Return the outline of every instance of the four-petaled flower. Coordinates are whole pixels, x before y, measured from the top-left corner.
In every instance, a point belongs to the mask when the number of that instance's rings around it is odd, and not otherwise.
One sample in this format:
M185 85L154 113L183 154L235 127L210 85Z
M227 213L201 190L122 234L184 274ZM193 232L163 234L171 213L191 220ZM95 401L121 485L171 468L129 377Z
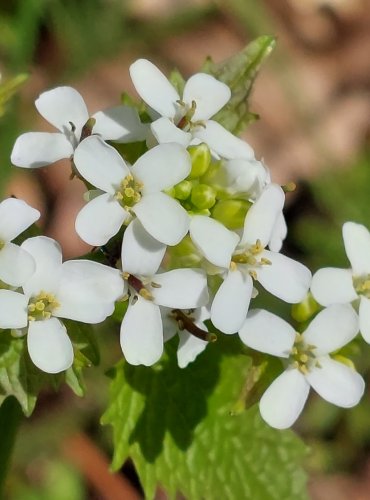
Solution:
M147 127L141 123L136 108L125 106L120 106L95 113L92 117L91 123L89 123L89 114L85 103L78 91L70 87L65 86L55 88L41 94L35 102L35 106L41 115L60 132L30 132L22 134L16 141L11 156L11 160L14 165L27 168L35 168L45 166L61 159L71 157L78 144L83 140L85 135L97 134L104 139L123 143L144 140L147 134Z
M210 227L210 222L197 220L190 225L190 233L193 241L211 263L217 266L224 260L224 267L230 267L223 282L215 295L211 309L211 318L214 325L223 332L229 334L236 333L242 325L246 317L253 291L253 279L259 282L268 291L277 297L289 303L298 303L304 298L309 288L311 280L311 273L305 266L294 260L279 253L266 249L283 207L285 197L281 188L274 184L269 184L248 211L245 219L243 235L237 247L230 234L228 245L215 245L216 235L222 233L209 230L209 236L205 231L206 224ZM224 235L225 228L221 231Z
M189 225L189 218L186 211L178 202L162 191L171 187L188 176L191 169L191 161L188 152L178 144L161 144L150 150L140 157L132 167L128 166L114 148L106 144L98 136L92 136L85 139L77 148L74 157L76 168L83 177L102 192L92 199L79 213L76 219L76 231L83 240L92 245L97 246L103 245L118 232L123 223L131 218L133 213L139 219L149 234L162 243L169 245L176 245L187 233Z
M130 364L137 365L141 364L149 366L159 360L163 352L164 335L160 306L164 306L172 309L188 309L197 308L204 305L208 302L208 294L206 274L201 269L178 269L156 274L163 258L166 247L150 236L145 230L137 218L127 228L124 234L122 246L122 271L130 294L129 305L121 325L121 346L124 356Z
M162 116L151 123L151 130L158 142L177 142L187 147L194 138L197 143L204 142L219 156L226 159L240 158L253 159L254 153L251 147L244 141L233 135L217 122L209 119L214 115L229 101L231 94L229 87L208 74L202 73L195 74L187 81L181 98L175 88L160 70L148 60L140 59L131 64L130 73L134 85L139 95L157 115Z
M264 310L251 310L238 335L244 344L258 351L283 358L287 361L287 368L268 388L261 398L259 406L262 418L271 426L281 429L291 427L302 411L311 387L324 399L337 406L348 408L357 404L364 393L364 380L353 368L333 359L329 354L341 348L353 339L358 334L358 318L351 305L333 305L317 314L303 334L297 334L291 325L279 317Z
M320 269L314 274L311 286L311 291L316 301L325 306L336 303L341 304L350 303L358 299L360 300L359 307L359 328L362 335L366 342L370 343L370 234L365 226L352 222L346 222L343 226L343 237L346 253L351 265L351 269L332 268L332 267Z
M56 241L46 237L40 236L26 240L21 248L32 256L36 265L34 273L23 285L23 293L7 290L0 290L0 328L27 329L27 343L30 356L35 365L42 370L49 373L57 373L67 369L73 364L73 347L65 327L59 318L64 318L91 324L100 323L114 311L114 302L124 293L120 271L89 260L73 260L62 263L61 249Z

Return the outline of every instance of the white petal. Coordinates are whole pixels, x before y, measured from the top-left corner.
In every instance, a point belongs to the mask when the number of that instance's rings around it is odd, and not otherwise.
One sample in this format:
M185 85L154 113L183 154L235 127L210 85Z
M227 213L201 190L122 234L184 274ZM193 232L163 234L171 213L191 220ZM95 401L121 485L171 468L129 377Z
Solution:
M343 237L345 249L353 270L353 274L356 276L370 273L370 234L367 228L363 225L352 222L346 222L343 226Z
M6 243L4 247L0 251L0 279L4 282L12 286L22 286L31 277L35 270L36 265L34 259L27 251L12 243Z
M370 343L370 300L362 295L360 302L359 311L359 325L360 331L364 339L368 343Z
M269 178L268 171L266 167L261 161L237 159L228 161L221 166L221 170L226 177L227 188L229 192L236 193L245 193L249 199L256 199L261 193Z
M36 270L23 286L23 289L26 295L31 296L36 295L42 291L49 293L55 293L59 288L62 263L62 254L60 246L55 240L44 236L37 236L24 241L21 247L32 255L36 264Z
M27 340L28 348L31 359L36 366L43 371L49 373L58 373L67 369L72 365L74 356L72 344L67 334L65 326L56 318L52 318L44 321L32 321L29 325Z
M162 117L154 121L150 126L151 130L155 138L159 144L164 143L171 143L171 142L179 144L186 148L189 144L191 140L191 134L180 129L169 119L164 117Z
M61 303L63 308L65 301L78 303L81 300L86 301L114 303L119 298L123 295L123 289L124 283L120 271L97 262L86 260L71 260L63 263L58 299Z
M76 217L75 226L76 231L82 240L91 245L96 246L101 246L108 242L120 229L128 214L121 206L118 201L109 194L106 193L93 199L82 208Z
M293 425L296 420L299 416L304 406L308 396L310 386L303 375L297 369L288 369L279 376L269 387L265 392L262 397L259 405L262 418L271 426L280 429L286 429Z
M93 128L93 133L98 134L105 140L110 140L122 143L141 141L145 141L148 131L148 126L141 123L137 110L132 107L123 105L97 112L93 117L96 121Z
M194 100L196 104L196 109L192 119L193 121L202 120L207 120L217 113L229 100L231 96L231 92L229 87L212 76L204 73L198 73L189 78L184 87L183 98L184 102L190 106Z
M233 270L228 273L226 278L221 285L216 294L211 307L211 320L215 327L227 334L232 334L237 332L242 326L246 318L252 293L253 285L252 279L249 275L238 270Z
M204 351L207 346L208 342L202 340L190 334L186 331L181 331L179 334L180 340L177 352L177 356L178 364L180 368L185 368L190 363L194 361L198 355Z
M239 331L239 335L243 343L252 348L258 351L276 356L288 358L294 343L296 334L294 329L291 325L281 318L265 310L257 309L249 311L247 318L242 327Z
M28 309L27 311L28 299L23 294L8 290L0 290L0 328L4 329L13 328L23 328L27 326L28 320Z
M64 318L82 322L89 324L95 324L100 323L105 320L108 316L112 315L114 311L114 302L96 301L87 300L82 297L75 301L71 300L66 293L62 294L58 294L57 299L61 301L61 305L53 311L53 316L61 318Z
M76 137L80 136L82 128L89 118L89 115L84 100L77 90L70 87L65 86L52 89L41 94L35 102L35 105L40 114L51 124L63 132L71 130L71 122L76 129Z
M119 189L121 182L130 172L124 161L115 149L107 144L99 136L89 136L80 143L75 152L74 157L74 162L77 169L84 179L96 187L108 193L113 194Z
M40 216L40 212L32 207L22 200L14 198L8 198L0 203L0 240L3 242L7 242L11 241L33 224Z
M124 355L129 364L136 365L144 364L143 365L150 366L160 359L163 351L163 333L162 322L159 307L151 302L144 299L138 296L134 305L130 304L122 322L120 338L121 346Z
M272 263L269 265L263 265L257 268L258 281L262 284L265 289L277 297L289 303L297 303L303 300L309 289L311 281L311 273L307 267L296 261L279 253L272 252L265 250L259 256L267 259Z
M193 131L193 136L197 138L202 142L204 142L221 157L225 159L244 159L249 160L254 158L254 153L252 148L244 141L228 131L218 123L212 120L207 120L204 127L198 127Z
M282 211L285 199L284 193L280 186L273 184L269 184L263 191L258 199L249 209L245 218L243 235L241 240L241 244L254 245L258 239L260 240L263 246L267 246L271 238L277 219Z
M312 295L319 304L326 306L336 303L340 304L349 303L357 299L357 294L353 287L352 272L350 269L329 268L321 268L313 276L311 286Z
M138 276L152 276L158 269L163 259L167 247L152 237L143 227L138 219L134 219L128 226L125 231L123 238L121 257L123 271Z
M315 355L321 355L329 353L341 348L352 340L357 334L359 330L359 323L357 315L352 307L347 304L334 304L321 311L311 322L303 335L304 340L308 344L316 346Z
M134 165L131 170L135 180L142 182L143 186L142 190L143 194L147 194L154 193L172 187L189 175L191 168L191 159L189 154L184 147L179 144L172 143L160 144L151 149L141 156Z
M286 222L282 211L278 216L271 235L268 245L270 250L275 252L279 252L282 248L283 242L287 235L288 230Z
M168 308L166 307L160 306L160 309L163 327L163 338L164 342L166 342L172 338L177 334L178 329L178 325L176 321L172 316L172 308Z
M159 192L150 194L143 196L139 203L134 206L133 210L140 221L148 233L160 242L170 246L178 244L188 231L189 225L189 217L187 213L179 203L164 193Z
M230 264L231 256L237 245L240 237L235 233L227 229L219 222L209 217L203 216L193 216L190 222L190 226L189 230L191 238L196 247L201 251L208 261L217 266L228 268Z
M209 299L208 294L206 274L202 269L177 269L171 271L153 276L153 282L161 286L158 288L153 288L152 293L154 297L155 303L163 306L180 309L196 308L207 304Z
M348 408L357 404L363 395L365 386L364 381L360 375L356 371L349 367L328 357L324 357L317 359L321 367L314 367L305 377L315 391L325 400L337 406Z
M176 103L180 98L177 92L173 86L161 71L153 64L149 61L144 59L139 59L130 66L130 75L137 92L144 101L153 109L163 116L170 118L174 118L178 106Z
M60 133L32 132L28 132L18 137L14 145L11 155L11 161L15 166L27 168L35 168L45 166L64 158L68 158L72 156L74 150L71 143L64 134Z

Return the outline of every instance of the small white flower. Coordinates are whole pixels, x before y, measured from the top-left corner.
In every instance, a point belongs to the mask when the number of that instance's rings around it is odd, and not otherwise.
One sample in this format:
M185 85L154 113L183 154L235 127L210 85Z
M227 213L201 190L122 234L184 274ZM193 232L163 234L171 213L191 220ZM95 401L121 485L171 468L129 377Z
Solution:
M233 159L228 161L223 161L219 169L215 178L212 178L212 181L219 185L220 189L224 190L230 195L242 196L251 201L255 201L259 197L266 186L271 183L270 172L263 162L253 159L248 160L242 159Z
M40 212L21 200L13 198L8 198L0 203L0 280L12 286L21 286L31 275L34 271L35 267L34 261L31 255L23 249L11 242L13 240L35 222L40 216Z
M89 119L89 114L85 103L78 91L70 87L63 86L42 93L35 102L35 106L41 115L52 125L60 131L54 133L38 132L31 132L23 134L16 141L11 156L11 160L14 165L27 168L35 168L47 165L61 159L71 157L75 149L83 138L83 130ZM89 133L97 134L104 139L120 142L131 142L145 139L147 132L146 126L141 123L137 112L134 107L124 106L119 106L95 113L92 117L96 122Z
M244 322L253 292L253 279L260 282L265 289L277 297L289 303L296 303L301 301L307 293L311 280L311 273L305 266L283 255L266 249L271 239L278 218L282 211L285 197L281 188L274 184L269 184L263 191L261 195L248 211L245 219L243 235L235 251L236 242L230 236L228 245L215 245L214 231L211 238L205 233L194 231L192 220L190 227L190 233L195 244L212 264L220 266L220 254L227 268L232 260L230 268L215 296L211 309L211 319L215 326L223 332L229 334L236 333ZM205 221L200 221L203 226Z
M318 270L314 275L312 280L311 291L315 299L321 304L325 306L336 303L341 304L349 303L357 299L360 299L359 312L359 319L360 331L366 342L370 343L370 234L365 226L352 222L346 222L343 226L343 237L346 253L351 265L351 269L325 268Z
M226 159L237 158L252 159L254 155L252 148L246 143L228 131L218 123L209 119L214 115L229 101L231 94L229 87L208 74L200 73L193 75L185 84L182 98L173 86L161 71L149 61L144 59L139 59L130 66L130 74L134 85L141 98L161 117L154 121L151 126L152 133L159 143L166 142L177 142L187 147L193 139L197 142L204 142L218 155Z
M35 272L23 285L23 294L8 290L0 290L0 328L27 329L27 343L30 356L35 365L42 370L49 373L57 373L67 369L73 364L73 348L65 327L59 318L65 318L92 324L99 323L114 311L114 302L123 294L123 285L119 271L95 262L85 260L62 262L62 252L57 242L49 238L41 236L26 240L21 248L30 253L36 264Z
M132 212L137 216L147 231L157 240L168 245L175 245L186 235L189 225L189 218L184 208L175 200L161 191L171 187L187 177L191 169L190 154L179 144L163 144L155 147L140 157L132 167L128 167L117 151L95 135L84 140L76 150L74 158L76 168L85 179L103 192L91 200L79 213L76 220L76 231L83 240L92 245L99 246L104 244L118 232L123 223L129 219Z
M328 354L341 348L353 339L358 331L358 317L350 305L333 305L317 314L303 334L297 334L286 321L264 310L250 311L246 320L239 332L240 337L244 344L258 351L287 359L287 368L269 387L260 400L260 412L264 420L273 427L283 429L291 427L302 411L311 387L324 399L335 405L346 408L356 405L364 393L364 380L354 369L331 358Z
M159 305L174 309L186 309L200 307L208 302L208 295L206 275L201 269L178 269L163 273L156 274L165 253L166 246L158 242L148 234L136 218L127 228L124 234L122 246L122 269L127 282L130 295L130 300L128 308L121 325L121 348L126 359L130 364L150 366L160 359L163 351L163 326Z

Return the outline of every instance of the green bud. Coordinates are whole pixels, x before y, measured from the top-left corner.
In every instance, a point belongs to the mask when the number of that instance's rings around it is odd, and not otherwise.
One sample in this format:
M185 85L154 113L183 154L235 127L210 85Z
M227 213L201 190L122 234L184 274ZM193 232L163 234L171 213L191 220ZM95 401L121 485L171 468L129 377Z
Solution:
M195 146L191 146L187 149L191 157L192 165L191 171L189 175L189 179L194 179L198 178L204 174L208 169L210 165L211 161L211 155L209 147L205 143L201 143L200 145Z
M174 187L175 198L179 200L186 200L189 196L192 190L192 185L191 181L183 180L175 186Z
M164 192L165 193L169 196L173 198L177 197L176 196L175 189L174 187L170 187L172 188L165 189Z
M291 309L291 315L293 319L299 322L304 322L310 319L320 308L319 304L315 300L310 292L309 292L303 301L297 304L294 304Z
M212 211L212 217L220 222L225 225L228 229L233 230L242 228L244 224L244 220L247 212L251 205L251 203L245 200L236 200L230 199L228 200L221 200L217 202Z
M216 201L216 194L215 190L211 187L205 184L198 184L193 187L191 194L191 201L194 206L199 209L207 209L212 208Z
M167 256L168 258L168 264L170 268L174 269L182 267L197 267L201 261L202 257L199 253L191 239L189 235L186 235L180 243L174 246L168 248Z

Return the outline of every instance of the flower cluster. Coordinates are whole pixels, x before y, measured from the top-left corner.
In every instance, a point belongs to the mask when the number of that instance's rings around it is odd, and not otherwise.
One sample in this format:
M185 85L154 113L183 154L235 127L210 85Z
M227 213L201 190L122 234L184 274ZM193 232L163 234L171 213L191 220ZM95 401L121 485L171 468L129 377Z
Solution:
M164 342L178 333L180 337L177 355L179 367L185 367L215 339L215 334L208 331L210 323L225 335L238 334L242 342L250 348L283 358L287 368L264 393L260 405L262 417L274 427L283 428L292 425L302 409L311 386L324 398L337 405L347 407L357 404L363 393L363 380L354 369L328 356L354 338L358 332L358 317L350 303L360 295L360 327L365 338L369 340L370 290L370 237L364 228L348 222L344 230L347 251L353 267L353 275L347 270L321 270L313 277L312 294L325 307L312 321L304 333L297 333L292 326L268 311L250 308L261 288L285 302L298 305L306 297L311 285L311 273L304 265L282 254L281 249L287 230L283 212L285 193L282 187L272 182L268 168L256 158L251 147L211 118L230 100L230 88L207 73L197 73L186 82L181 95L160 70L149 61L141 59L131 65L130 72L135 89L148 108L139 114L140 107L119 106L90 116L80 93L69 87L60 87L44 93L35 101L41 115L60 131L53 133L25 133L16 140L11 157L13 164L23 168L41 167L62 158L70 158L73 173L85 182L87 203L77 215L75 228L82 240L95 247L109 246L113 240L120 245L120 253L110 260L110 267L87 260L62 262L60 248L55 241L45 237L30 238L18 247L9 242L38 218L39 213L18 200L5 200L0 206L0 276L5 286L0 292L0 327L27 331L30 357L41 370L54 373L67 369L73 363L73 348L60 317L88 323L99 323L113 312L115 301L129 301L121 326L120 341L125 360L134 365L152 365L162 357ZM8 209L16 215L11 224L6 215ZM140 143L142 147L129 149L132 143Z

